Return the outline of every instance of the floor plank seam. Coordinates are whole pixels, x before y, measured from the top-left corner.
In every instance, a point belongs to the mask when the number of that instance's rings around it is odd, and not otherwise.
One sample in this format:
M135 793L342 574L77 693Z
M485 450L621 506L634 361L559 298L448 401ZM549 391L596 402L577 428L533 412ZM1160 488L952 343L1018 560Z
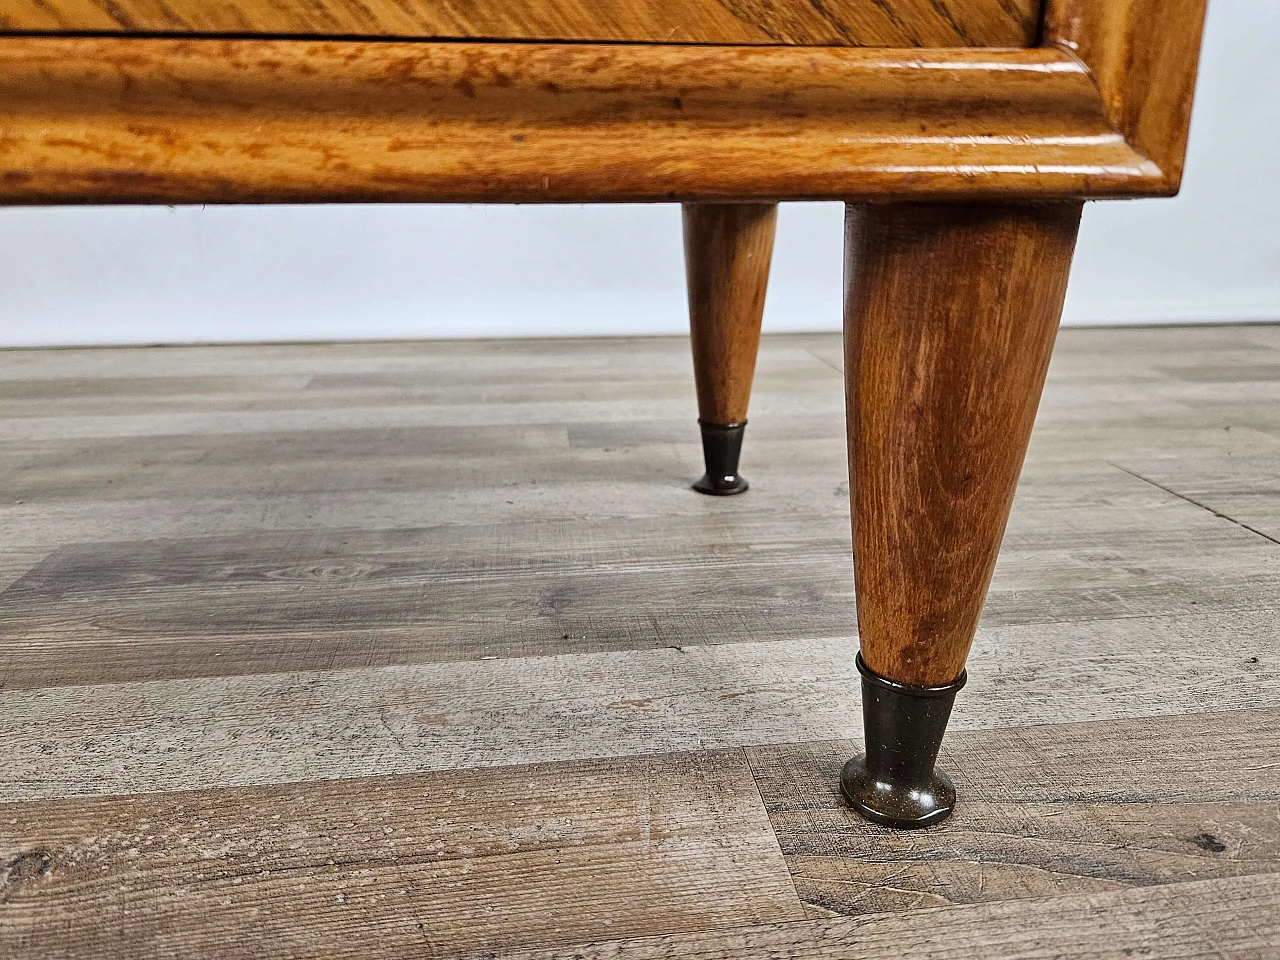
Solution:
M843 369L834 363L811 350L804 351L842 376L844 373Z
M1276 545L1280 546L1280 540L1268 534L1173 489L1148 478L1113 461L1108 460L1108 464L1133 477L1203 510L1218 518L1225 520Z
M219 936L251 953L528 960L965 957L1280 957L1280 662L1275 613L1280 597L1280 406L1277 326L1063 332L995 581L941 760L963 800L944 828L902 835L862 822L839 794L841 765L861 748L840 335L765 337L746 451L754 493L713 503L686 489L699 470L687 339L385 344L0 353L0 432L13 438L0 462L0 527L0 835L0 952L28 958L201 953Z
M778 834L776 825L768 809L768 802L760 785L756 767L752 760L750 750L744 746L737 751L742 757L750 773L761 807L765 820L768 824L779 856L785 867L787 859L787 854L783 848L781 839ZM799 908L803 911L807 908L808 903L801 895L796 882L797 878L795 872L786 866L786 871ZM792 922L804 922L802 919Z

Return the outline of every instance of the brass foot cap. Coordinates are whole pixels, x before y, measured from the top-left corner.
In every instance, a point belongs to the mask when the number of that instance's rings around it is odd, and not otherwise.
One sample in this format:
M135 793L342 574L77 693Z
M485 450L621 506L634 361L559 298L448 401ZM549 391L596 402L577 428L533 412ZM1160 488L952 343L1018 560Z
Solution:
M845 763L841 775L841 792L856 811L878 824L905 829L927 827L941 822L954 811L957 793L951 781L934 768L956 694L965 685L966 673L948 685L927 687L904 684L884 678L870 669L859 652L856 662L861 678L866 753Z
M715 424L699 420L706 473L691 486L697 492L714 496L728 496L740 494L749 489L749 484L738 472L738 464L746 422L731 424Z
M739 494L749 490L749 484L746 479L737 474L720 477L707 474L693 484L692 489L703 494L715 496L729 496Z
M956 799L955 787L946 776L935 771L925 786L897 786L875 778L867 768L865 754L847 761L841 772L841 792L852 807L869 820L887 826L902 829L922 828L932 826L946 819L954 810Z

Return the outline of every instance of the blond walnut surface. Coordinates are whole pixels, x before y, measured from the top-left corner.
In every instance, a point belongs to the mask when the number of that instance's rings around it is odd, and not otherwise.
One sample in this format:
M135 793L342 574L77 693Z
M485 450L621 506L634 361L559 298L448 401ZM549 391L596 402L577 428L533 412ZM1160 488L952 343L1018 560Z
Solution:
M775 0L492 0L472 0L462 3L433 0L0 0L0 29L9 31L330 36L520 40L623 41L666 43L787 44L870 46L1028 46L1036 40L1038 0Z
M0 145L0 203L136 202L557 201L1035 197L1146 195L1170 190L1160 170L1112 128L1087 68L1060 50L872 50L829 48L61 38L15 38L0 43L0 115L7 117Z

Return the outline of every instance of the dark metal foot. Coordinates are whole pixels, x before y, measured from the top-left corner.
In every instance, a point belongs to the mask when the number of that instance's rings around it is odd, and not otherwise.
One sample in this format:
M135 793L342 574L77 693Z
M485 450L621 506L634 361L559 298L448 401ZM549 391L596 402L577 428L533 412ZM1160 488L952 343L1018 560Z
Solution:
M939 823L952 813L957 798L950 780L933 769L956 694L967 680L965 672L954 683L940 687L923 687L897 683L878 676L867 667L859 652L856 663L861 674L866 753L845 763L841 775L841 790L846 799L861 814L874 822L897 828L921 828Z
M746 491L749 487L748 483L737 471L746 421L737 424L721 425L706 422L699 419L701 431L706 474L693 484L693 489L704 494L720 496L736 495Z

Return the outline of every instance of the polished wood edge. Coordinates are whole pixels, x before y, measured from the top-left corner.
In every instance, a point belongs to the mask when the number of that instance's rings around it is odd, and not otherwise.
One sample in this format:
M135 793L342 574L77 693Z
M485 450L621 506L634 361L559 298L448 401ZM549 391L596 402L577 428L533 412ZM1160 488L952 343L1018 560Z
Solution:
M1123 136L1084 59L1057 47L1005 50L388 42L40 37L0 40L0 203L529 202L715 200L1063 199L1161 195L1170 188L1169 174Z
M1159 167L1163 182L1162 195L1175 195L1180 187L1187 144L1207 0L1046 0L1043 24L1043 43L1075 55L1089 70L1102 98L1110 124L1137 150Z

